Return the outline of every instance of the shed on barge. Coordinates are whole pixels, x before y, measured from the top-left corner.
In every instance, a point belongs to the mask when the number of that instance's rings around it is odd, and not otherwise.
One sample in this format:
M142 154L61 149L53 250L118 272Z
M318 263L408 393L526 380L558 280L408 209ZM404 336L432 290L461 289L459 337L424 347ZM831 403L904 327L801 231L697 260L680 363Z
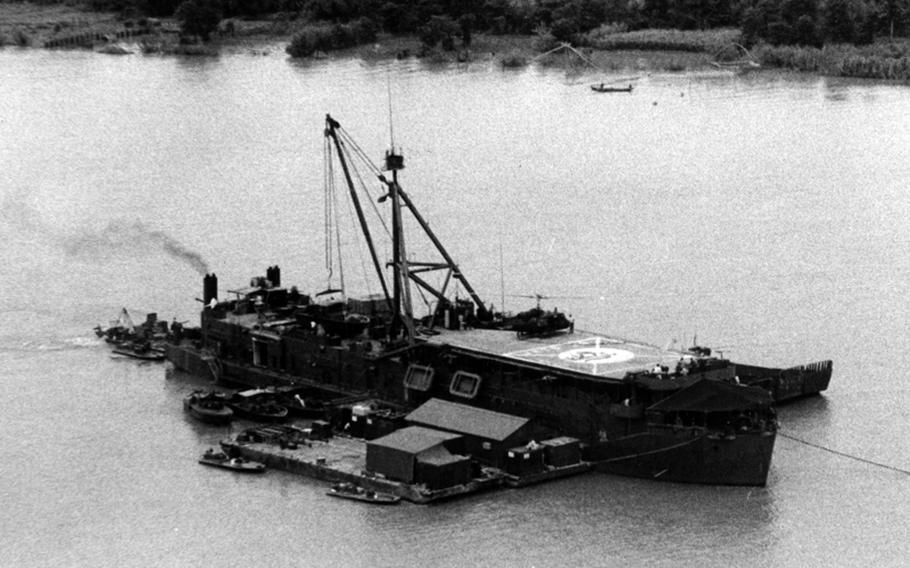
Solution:
M534 425L530 419L454 402L434 398L429 400L406 416L406 421L411 424L445 431L463 435L465 452L477 460L499 468L504 466L508 458L508 450L527 443L534 438Z
M472 477L472 467L470 458L460 455L463 439L462 435L415 426L410 426L366 443L366 467L368 471L382 475L386 478L411 484L422 484L433 490L459 485L469 482Z

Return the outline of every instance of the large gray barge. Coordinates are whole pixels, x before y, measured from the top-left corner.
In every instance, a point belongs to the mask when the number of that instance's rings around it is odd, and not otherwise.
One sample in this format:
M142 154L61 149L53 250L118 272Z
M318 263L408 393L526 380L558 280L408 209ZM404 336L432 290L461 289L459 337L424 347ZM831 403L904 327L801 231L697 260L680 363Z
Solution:
M219 298L217 277L208 274L204 280L201 325L196 339L168 346L167 357L176 367L221 381L251 385L305 385L343 394L367 394L414 409L431 400L445 400L531 420L544 435L540 439L568 436L580 439L585 459L604 471L643 478L692 483L764 485L768 476L777 424L772 403L815 394L827 388L832 369L830 360L782 369L745 365L714 356L706 347L672 350L579 329L559 311L534 308L518 314L495 313L487 308L397 181L405 160L393 150L386 155L384 171L363 160L380 181L380 203L385 203L391 218L392 258L387 264L379 258L361 201L368 188L355 186L350 160L364 155L338 123L328 116L325 128L327 155L335 153L383 294L368 298L348 298L342 289L330 289L310 297L282 285L280 269L274 265L227 301ZM404 214L408 212L438 255L426 261L409 257L405 250ZM421 319L414 315L410 300L412 287L433 301L431 312ZM327 168L327 200L334 184L335 166ZM452 298L453 281L468 298ZM429 275L436 273L443 283L433 286Z

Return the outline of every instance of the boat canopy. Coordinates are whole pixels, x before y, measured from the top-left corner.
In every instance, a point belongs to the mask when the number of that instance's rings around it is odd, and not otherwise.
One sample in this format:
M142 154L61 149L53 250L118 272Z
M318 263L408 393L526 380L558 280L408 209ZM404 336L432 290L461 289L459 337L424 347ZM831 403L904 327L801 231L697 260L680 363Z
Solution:
M648 410L668 412L693 411L704 412L731 412L751 410L768 407L773 403L770 394L763 389L720 381L703 379L652 405Z

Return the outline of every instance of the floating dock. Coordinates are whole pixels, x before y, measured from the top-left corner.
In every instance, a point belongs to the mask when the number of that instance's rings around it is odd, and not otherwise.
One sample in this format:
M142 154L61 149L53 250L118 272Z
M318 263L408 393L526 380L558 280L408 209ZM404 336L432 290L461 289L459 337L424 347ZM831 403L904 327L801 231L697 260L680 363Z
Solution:
M261 441L241 440L242 436L235 439L222 441L221 446L228 454L263 463L268 467L331 482L349 482L373 491L393 494L413 503L426 504L499 488L516 488L582 473L591 469L591 464L583 462L560 468L549 467L545 470L522 476L511 475L497 468L481 467L481 476L467 483L435 490L431 490L422 485L415 485L384 478L366 470L366 444L364 440L345 436L335 436L326 440L309 439L288 443L276 443L274 439Z

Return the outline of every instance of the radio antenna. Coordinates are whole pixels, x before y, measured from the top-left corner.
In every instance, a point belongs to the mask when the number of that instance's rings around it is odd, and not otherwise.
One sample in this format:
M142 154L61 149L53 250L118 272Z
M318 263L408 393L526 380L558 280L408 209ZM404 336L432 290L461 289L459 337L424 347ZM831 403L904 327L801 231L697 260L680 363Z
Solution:
M500 273L501 295L501 312L505 315L505 289L504 276L503 253L502 231L500 227L499 236L499 251Z
M394 136L393 123L392 98L391 83L390 72L387 72L387 80L388 102L389 121L390 139L390 146L394 151Z

